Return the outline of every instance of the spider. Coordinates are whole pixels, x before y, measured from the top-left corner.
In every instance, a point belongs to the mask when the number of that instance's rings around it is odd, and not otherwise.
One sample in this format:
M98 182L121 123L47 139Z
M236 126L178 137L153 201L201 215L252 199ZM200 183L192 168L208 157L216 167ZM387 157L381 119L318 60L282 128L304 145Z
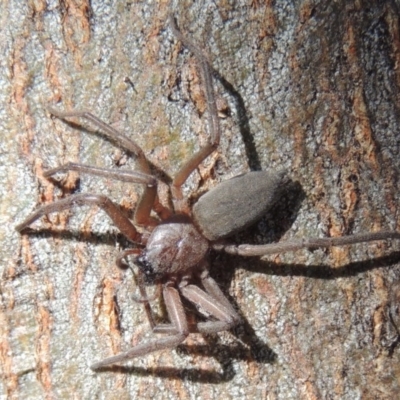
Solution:
M47 171L44 176L49 177L57 173L73 170L85 174L111 178L126 182L144 184L144 189L136 208L132 222L112 201L103 195L87 194L75 194L53 203L42 206L15 228L21 232L43 215L68 209L75 205L96 205L105 211L123 235L137 246L121 252L117 259L117 265L123 266L125 258L133 255L137 269L137 283L141 297L133 297L144 304L146 313L153 332L164 334L162 338L156 338L136 346L127 351L105 359L92 365L93 370L148 354L155 351L174 348L180 344L193 332L209 334L230 329L241 322L241 318L217 284L210 276L207 255L211 249L243 256L261 256L306 248L311 249L347 245L363 242L392 239L400 239L400 232L390 231L357 234L333 238L302 239L263 245L239 245L227 242L226 238L252 224L265 214L279 196L287 180L285 171L253 171L223 182L200 198L190 210L182 192L182 186L193 171L210 155L217 149L220 141L220 130L213 86L213 73L207 59L199 48L179 31L174 19L170 16L169 25L174 34L194 55L197 60L205 89L210 135L209 142L184 163L173 179L170 189L174 209L170 210L160 204L157 195L157 179L151 175L150 165L141 148L133 141L88 112L84 111L61 112L50 108L50 113L61 119L76 117L84 118L102 130L108 138L135 156L138 163L139 171L118 171L74 163L69 163ZM152 315L150 303L161 289L170 324L156 324ZM187 320L182 302L182 296L197 307L209 320L190 325ZM145 285L156 284L159 290L151 297L147 297ZM153 210L158 216L157 222L150 214ZM135 225L144 227L143 233L136 229Z

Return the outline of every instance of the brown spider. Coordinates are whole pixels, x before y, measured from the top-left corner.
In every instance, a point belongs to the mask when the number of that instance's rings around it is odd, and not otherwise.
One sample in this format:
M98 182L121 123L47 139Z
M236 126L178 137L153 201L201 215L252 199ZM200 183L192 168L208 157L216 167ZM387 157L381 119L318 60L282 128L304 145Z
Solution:
M171 190L174 206L174 212L168 210L159 204L157 196L157 180L151 173L149 163L140 147L134 142L88 112L61 112L51 109L51 113L59 118L83 117L102 129L108 138L135 155L137 159L140 171L117 171L74 163L70 163L45 172L46 177L69 170L145 185L144 190L134 214L134 224L146 227L146 232L141 234L119 208L104 195L76 194L64 199L41 207L15 228L20 232L43 215L68 209L74 205L96 205L105 211L124 236L137 245L137 248L124 250L117 258L117 264L121 266L125 257L135 254L135 264L139 269L138 284L141 297L135 299L144 303L147 316L154 333L162 333L167 335L136 346L127 351L94 364L90 367L95 370L108 365L121 362L159 350L177 347L191 332L212 333L227 330L240 323L241 318L220 289L217 283L209 276L207 258L210 249L245 256L263 256L268 254L292 251L304 248L316 248L347 245L362 242L400 238L400 232L389 231L360 234L335 238L304 239L265 245L243 245L229 244L223 240L255 222L271 207L286 182L285 172L251 172L224 182L201 197L190 211L180 189L188 177L219 145L220 137L219 123L214 94L211 69L206 58L194 44L182 35L171 16L170 26L174 34L196 57L200 67L207 101L210 135L210 141L189 159L180 169L172 181ZM147 297L143 282L161 286L170 324L155 324L149 303L152 298ZM210 320L189 326L180 296L195 304ZM150 214L153 209L158 215L160 220L156 224ZM201 287L191 283L200 278Z

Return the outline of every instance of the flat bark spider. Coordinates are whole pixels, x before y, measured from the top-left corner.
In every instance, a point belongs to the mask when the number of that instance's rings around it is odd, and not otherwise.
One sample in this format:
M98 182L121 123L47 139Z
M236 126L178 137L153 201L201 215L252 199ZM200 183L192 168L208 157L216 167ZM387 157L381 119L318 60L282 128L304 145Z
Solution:
M191 173L211 154L217 149L220 139L219 121L215 101L211 68L202 52L189 40L182 35L171 16L170 26L175 36L195 55L200 67L207 102L210 134L210 141L189 159L180 169L172 181L171 192L174 204L174 213L160 206L157 196L157 179L151 175L149 163L141 148L133 141L89 113L80 111L64 112L49 109L57 118L83 117L101 129L110 140L134 154L137 159L140 171L117 171L74 163L70 163L45 172L46 177L70 170L144 185L144 190L135 211L133 224L116 205L104 195L74 194L67 198L41 207L15 228L22 231L43 215L68 209L75 205L96 205L105 211L124 236L137 245L137 248L124 250L118 257L117 262L121 266L125 257L135 255L135 264L139 269L138 284L141 295L137 300L144 303L147 316L154 333L162 333L167 335L136 346L127 351L93 364L91 368L95 370L111 364L118 363L159 350L173 348L182 343L191 332L212 333L227 330L240 323L240 317L208 272L207 253L212 249L243 256L261 256L306 248L310 249L346 245L377 240L400 239L400 232L388 231L358 234L336 238L306 239L263 245L239 245L227 243L224 239L254 223L270 208L279 194L286 180L286 172L251 172L224 182L201 197L191 210L187 207L181 188ZM170 324L155 324L144 286L144 282L161 286ZM181 296L193 303L204 314L211 319L206 322L200 322L193 326L189 325L182 305ZM147 227L147 233L142 234L135 228L134 224ZM159 215L159 222L155 224L151 214L152 209ZM201 287L192 283L195 278L200 279Z

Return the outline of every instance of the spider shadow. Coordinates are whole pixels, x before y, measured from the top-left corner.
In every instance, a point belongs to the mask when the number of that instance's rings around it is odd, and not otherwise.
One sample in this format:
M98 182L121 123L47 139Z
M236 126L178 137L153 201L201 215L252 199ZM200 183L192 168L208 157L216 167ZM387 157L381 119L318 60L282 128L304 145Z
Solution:
M296 264L284 265L258 259L252 259L251 263L246 264L245 269L250 272L283 277L291 276L292 277L305 277L314 279L333 280L340 278L352 277L375 269L397 266L400 262L400 251L395 251L388 255L375 258L374 259L351 262L340 267L333 268L326 264L316 264L312 265ZM228 263L233 263L239 260L243 261L243 258L238 256L224 255L229 259Z
M262 170L261 164L254 140L253 136L251 133L249 120L243 98L233 85L214 68L210 65L213 76L219 81L224 88L231 96L237 112L237 116L238 120L237 123L243 141L247 159L249 164L250 171Z
M78 232L65 229L44 228L36 229L27 227L23 231L24 236L25 234L39 238L52 239L63 240L73 242L83 242L93 244L105 244L111 246L118 244L120 248L127 248L132 247L132 243L122 235L119 233L114 234L108 233Z

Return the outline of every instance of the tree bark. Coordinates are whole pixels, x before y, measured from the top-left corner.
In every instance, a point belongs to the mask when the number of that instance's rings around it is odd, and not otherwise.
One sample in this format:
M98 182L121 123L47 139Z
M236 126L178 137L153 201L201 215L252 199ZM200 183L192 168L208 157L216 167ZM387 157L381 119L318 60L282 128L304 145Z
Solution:
M136 289L130 274L115 267L115 257L127 244L100 210L83 207L45 217L35 223L36 233L19 235L13 228L37 207L78 192L105 194L132 215L141 187L70 172L49 181L42 172L70 161L110 168L135 169L134 162L83 120L68 123L53 118L46 110L47 104L62 110L87 109L138 142L149 157L160 180L167 181L208 136L204 97L195 58L174 38L165 20L171 11L183 32L202 47L213 65L222 129L221 147L191 177L184 190L194 200L201 193L226 178L251 169L288 169L292 181L280 202L258 225L235 237L236 242L261 243L292 238L335 236L367 231L400 230L399 206L400 136L400 42L398 1L309 1L196 2L182 1L176 6L163 2L96 1L69 0L61 2L10 2L2 6L0 43L3 53L0 75L2 107L0 112L2 223L0 310L0 393L5 399L100 398L174 398L347 399L393 399L400 390L399 345L400 245L392 241L269 256L266 260L211 254L211 273L245 321L240 328L213 336L191 335L179 349L155 353L121 366L94 373L88 365L144 341L150 334L143 309L129 297ZM160 185L160 198L165 199L165 185ZM156 309L161 316L165 313L161 303Z

